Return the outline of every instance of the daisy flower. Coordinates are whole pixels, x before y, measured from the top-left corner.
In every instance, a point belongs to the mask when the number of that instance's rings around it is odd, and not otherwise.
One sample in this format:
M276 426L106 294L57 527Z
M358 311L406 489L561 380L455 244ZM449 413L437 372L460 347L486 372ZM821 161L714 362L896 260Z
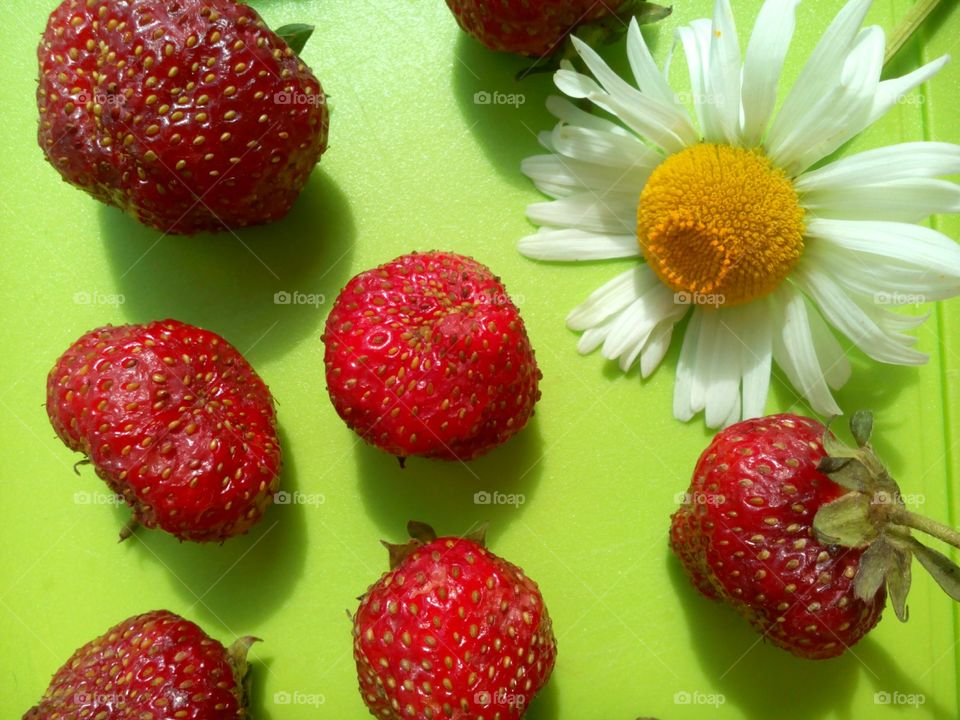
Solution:
M577 349L586 354L598 348L626 372L639 360L641 376L648 377L667 352L675 325L689 313L676 372L673 414L685 422L701 411L712 428L764 413L773 362L818 414L840 414L831 391L842 387L851 373L844 346L854 345L878 362L911 365L927 361L906 332L926 320L892 312L884 306L946 299L960 293L960 247L944 235L916 223L934 213L960 213L960 187L939 177L960 172L960 146L932 141L892 145L814 166L886 113L905 94L936 74L949 59L946 55L900 78L880 81L886 39L880 27L861 28L870 0L852 0L840 11L819 42L775 117L778 81L794 28L797 0L767 0L762 6L742 62L729 0L717 0L713 18L695 20L675 33L688 64L697 124L659 70L635 22L628 29L627 55L636 86L620 77L584 42L573 40L592 78L566 65L556 73L555 84L568 98L585 99L606 113L603 117L585 112L566 99L552 96L547 107L560 123L539 139L550 153L527 158L521 168L551 200L530 205L526 214L541 229L519 242L520 253L537 260L568 261L637 257L637 264L596 290L567 316L567 326L582 333Z

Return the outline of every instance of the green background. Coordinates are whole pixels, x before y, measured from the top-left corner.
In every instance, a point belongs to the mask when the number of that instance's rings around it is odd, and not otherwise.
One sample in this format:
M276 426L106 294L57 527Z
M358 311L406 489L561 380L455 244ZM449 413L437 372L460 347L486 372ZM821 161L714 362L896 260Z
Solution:
M163 606L185 615L225 642L245 633L264 638L253 650L254 718L365 717L353 667L348 609L387 566L379 538L400 539L409 517L431 521L441 532L460 533L481 519L492 519L490 546L538 579L555 624L560 652L553 679L528 713L534 719L662 718L955 718L958 714L958 609L917 569L907 626L887 612L880 626L843 658L813 664L764 644L732 611L700 598L667 550L668 519L710 434L700 418L684 426L670 415L678 342L651 380L623 374L597 354L580 358L562 320L569 308L630 263L538 264L518 256L514 243L531 229L522 210L539 195L518 171L520 158L538 151L534 134L552 124L543 106L551 81L545 74L514 82L525 61L489 52L460 33L443 2L253 2L272 26L300 20L319 25L303 54L335 101L330 147L290 217L267 228L192 239L159 236L61 182L35 145L35 48L52 1L22 0L0 4L2 221L0 439L2 443L0 553L0 704L3 718L20 717L75 648L129 615ZM183 544L159 532L141 532L123 545L115 541L126 510L104 505L105 488L88 466L73 474L75 459L55 437L43 412L46 373L68 344L92 326L170 316L221 332L248 356L276 394L285 452L284 487L317 502L273 507L253 533L218 547ZM506 446L467 466L412 460L402 472L394 459L362 444L338 419L325 394L320 336L328 304L351 275L409 250L454 249L490 264L518 300L543 372L543 397L532 425ZM870 406L879 412L876 444L907 492L921 494L927 514L956 525L960 519L955 436L960 424L960 303L939 306L917 335L931 362L921 369L878 367L850 349L855 376L837 398L846 409ZM954 63L843 152L904 140L960 141L960 64ZM948 0L892 68L903 72L958 46L960 18ZM803 2L786 74L792 79L840 3ZM662 62L677 24L710 14L709 1L678 2L673 17L645 33ZM281 290L325 294L328 302L318 307L273 304L273 293ZM910 3L886 0L873 7L869 20L890 29ZM472 496L480 489L525 495L519 507L475 505ZM476 105L472 97L479 90L524 94L521 107ZM777 378L767 408L805 412L793 391ZM876 692L922 693L921 708L874 705ZM742 47L760 2L735 2ZM681 692L724 695L721 707L675 704ZM321 697L323 704L275 704L276 692ZM689 89L684 62L679 56L672 69L677 90ZM956 239L960 234L957 218L937 218L934 225ZM603 50L623 68L622 44Z

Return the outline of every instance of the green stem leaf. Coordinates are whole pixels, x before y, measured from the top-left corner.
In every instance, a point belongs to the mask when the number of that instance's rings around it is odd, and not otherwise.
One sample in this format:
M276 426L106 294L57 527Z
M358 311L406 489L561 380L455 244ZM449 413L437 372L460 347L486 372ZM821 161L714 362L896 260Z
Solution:
M628 22L630 17L634 17L640 25L655 23L669 16L672 12L672 6L665 7L654 3L634 0L629 0L620 7L616 14L621 19Z
M871 411L859 410L852 415L850 422L850 426L851 432L859 447L865 447L869 440L873 427L873 415Z
M301 23L295 23L282 26L275 31L278 36L282 38L298 56L315 30L315 26Z
M935 550L924 545L915 539L911 538L911 545L914 555L945 592L954 600L960 602L960 568L947 557Z

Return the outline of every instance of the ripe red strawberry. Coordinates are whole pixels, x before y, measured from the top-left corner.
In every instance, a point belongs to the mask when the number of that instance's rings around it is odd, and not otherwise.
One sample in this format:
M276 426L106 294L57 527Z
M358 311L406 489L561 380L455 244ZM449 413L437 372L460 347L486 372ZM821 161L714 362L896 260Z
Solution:
M483 529L467 538L437 537L430 527L413 521L407 526L413 539L403 546L389 546L392 569L366 591L354 619L354 654L363 698L373 716L387 720L437 720L450 717L514 720L523 716L531 700L548 681L556 656L556 643L548 614L537 586L522 570L483 548Z
M76 651L56 673L40 702L24 715L24 720L62 720L85 718L111 720L131 720L145 718L176 718L180 720L241 720L247 717L244 678L247 672L246 654L255 637L241 637L228 649L207 635L195 624L165 609L129 618Z
M324 338L327 386L334 407L347 424L370 443L401 458L412 455L443 459L471 459L503 443L525 426L540 395L537 385L541 376L520 315L499 279L486 267L472 259L451 253L432 252L406 255L354 277L340 293L327 320Z
M278 487L281 458L273 402L268 388L237 350L214 333L172 320L139 325L108 326L86 333L61 356L49 374L47 384L47 413L57 434L72 449L86 454L98 473L132 508L134 521L150 528L159 527L183 540L216 541L244 533L259 520Z
M582 34L584 26L599 25L596 29L600 36L615 35L625 29L627 17L636 16L640 22L652 22L668 15L671 10L650 3L637 0L622 0L618 3L598 2L594 0L447 0L448 5L463 30L491 49L529 56L541 57L551 55L562 49L565 40L575 28Z
M792 415L777 415L738 423L718 433L699 459L686 499L672 519L671 546L696 586L706 596L728 602L773 643L797 655L814 659L836 656L857 642L878 622L886 599L883 590L875 590L867 601L856 598L853 584L864 550L820 543L812 525L819 508L845 495L847 491L817 469L825 454L821 441L825 427L813 420Z
M327 144L328 114L323 91L315 76L282 39L268 29L254 9L234 0L65 0L52 12L39 48L39 143L48 159L67 181L166 233L190 233L240 227L277 220L288 212Z

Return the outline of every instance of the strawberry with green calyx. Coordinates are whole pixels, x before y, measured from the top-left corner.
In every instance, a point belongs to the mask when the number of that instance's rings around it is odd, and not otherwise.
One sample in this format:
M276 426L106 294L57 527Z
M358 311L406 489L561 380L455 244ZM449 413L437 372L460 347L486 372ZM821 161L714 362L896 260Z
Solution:
M234 0L63 0L52 13L38 48L39 78L37 97L40 119L38 141L48 160L68 183L166 233L188 234L238 228L277 220L289 211L327 145L329 114L323 89L307 65L296 54L309 35L310 26L294 25L273 33L252 7Z
M508 52L529 57L543 58L576 54L569 52L568 41L573 30L584 40L591 44L611 41L623 34L631 17L641 24L653 23L669 15L672 9L640 0L628 0L615 7L593 0L446 0L461 28L492 50Z
M947 526L910 511L906 507L898 485L885 468L869 441L873 425L873 415L868 411L859 411L851 417L850 428L857 447L851 447L841 442L828 432L824 432L823 445L828 454L819 463L819 470L850 492L820 508L814 520L815 531L822 542L863 551L860 566L854 581L854 595L860 599L872 597L885 586L898 619L906 622L908 615L906 601L911 582L911 562L914 557L952 599L960 602L960 567L946 556L916 539L911 531L919 531L960 549L960 533Z
M116 720L175 717L179 720L243 720L247 718L248 676L247 652L257 637L240 637L229 649L208 636L195 624L169 611L160 610L129 618L76 651L54 676L41 700L23 716L24 720L56 720L72 718L97 718Z
M519 719L551 675L557 650L551 622L537 585L522 570L484 548L485 526L463 537L438 537L431 527L415 521L407 525L411 540L403 545L385 544L390 554L390 570L365 592L354 618L354 652L362 696L371 713L382 720L438 720L445 717Z
M801 657L815 659L834 657L860 640L878 622L884 605L884 591L878 587L872 595L856 596L853 585L864 551L819 541L812 524L818 510L842 496L845 490L817 469L824 453L821 441L825 428L814 420L793 415L776 415L739 422L718 433L699 459L683 502L672 518L671 546L694 585L706 596L729 604L772 643Z

